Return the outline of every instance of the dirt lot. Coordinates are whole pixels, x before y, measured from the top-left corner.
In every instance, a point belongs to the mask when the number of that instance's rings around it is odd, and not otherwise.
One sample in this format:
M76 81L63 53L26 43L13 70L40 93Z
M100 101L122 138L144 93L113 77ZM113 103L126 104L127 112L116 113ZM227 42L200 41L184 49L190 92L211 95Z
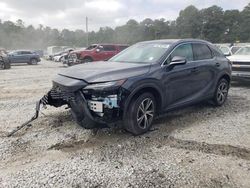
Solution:
M215 108L211 105L206 103L197 105L170 113L166 116L157 119L152 130L148 133L139 137L134 137L124 131L115 129L104 129L96 131L85 130L76 125L68 110L51 108L45 109L41 117L32 124L33 126L23 130L11 138L6 138L6 134L15 127L28 120L33 114L35 102L51 88L51 80L56 73L64 68L61 64L43 61L39 66L14 66L9 70L0 71L0 187L235 187L250 187L250 86L234 84L231 89L227 103L222 108Z

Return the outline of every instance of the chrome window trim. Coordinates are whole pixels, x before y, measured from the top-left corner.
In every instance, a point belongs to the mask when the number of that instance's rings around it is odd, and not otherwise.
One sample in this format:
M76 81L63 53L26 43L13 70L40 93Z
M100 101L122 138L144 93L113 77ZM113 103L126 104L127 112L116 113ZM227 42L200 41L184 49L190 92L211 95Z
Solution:
M215 56L214 56L213 52L210 48L206 43L202 42L194 41L196 42L184 42L177 45L169 54L161 64L161 68L162 67L167 65L164 65L164 64L174 51L175 50L177 50L175 49L182 45L188 44L192 44L191 45L196 43L197 44L202 44L207 45L210 51L211 51L212 57L213 58L199 60L188 61L191 62L203 61L208 60L213 60Z

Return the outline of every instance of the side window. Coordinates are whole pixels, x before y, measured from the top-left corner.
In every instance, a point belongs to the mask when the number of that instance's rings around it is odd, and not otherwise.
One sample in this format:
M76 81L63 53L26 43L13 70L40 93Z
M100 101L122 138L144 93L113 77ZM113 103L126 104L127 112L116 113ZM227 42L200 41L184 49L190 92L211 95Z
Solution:
M188 60L186 61L193 61L193 52L192 45L190 44L185 44L178 46L171 54L166 63L170 63L173 57L177 56L184 57Z
M104 45L103 48L104 51L116 51L116 50L115 46L111 45Z
M20 55L20 53L18 52L13 52L10 54L15 55Z
M24 55L31 54L31 52L27 51L22 51L21 54Z
M193 50L194 56L194 60L199 60L212 59L213 57L212 52L209 47L205 44L200 44L196 43L198 44L193 44Z
M122 51L127 48L129 47L127 46L119 46L120 51Z
M96 48L102 51L105 50L103 49L105 48L101 45Z

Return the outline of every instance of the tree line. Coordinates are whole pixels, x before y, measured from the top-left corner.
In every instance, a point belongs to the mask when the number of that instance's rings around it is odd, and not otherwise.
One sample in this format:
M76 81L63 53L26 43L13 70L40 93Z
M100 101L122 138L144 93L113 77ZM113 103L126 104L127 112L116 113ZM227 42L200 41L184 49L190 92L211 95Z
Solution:
M164 18L154 20L147 18L140 22L133 19L128 20L126 24L115 28L107 27L102 27L97 31L93 31L88 34L90 44L95 43L115 43L132 44L140 41L158 39L187 38L198 38L207 40L214 43L225 43L246 42L250 42L250 2L242 11L236 10L224 10L220 7L215 5L210 7L199 10L195 6L191 5L180 11L176 20L167 20ZM67 29L63 29L62 31L41 25L37 28L31 25L25 26L24 22L20 19L16 21L16 23L9 21L0 22L0 47L8 49L44 49L48 46L57 45L63 46L82 47L87 46L87 35L84 30L80 30L71 31Z

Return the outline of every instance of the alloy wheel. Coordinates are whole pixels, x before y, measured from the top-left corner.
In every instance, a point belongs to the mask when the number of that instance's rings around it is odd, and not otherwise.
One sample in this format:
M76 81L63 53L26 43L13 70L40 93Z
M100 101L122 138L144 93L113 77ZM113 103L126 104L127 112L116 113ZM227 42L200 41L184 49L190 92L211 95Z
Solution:
M154 104L152 100L153 99L147 98L143 100L139 106L139 107L137 111L137 123L140 128L145 129L149 126L150 126L153 120L154 114Z
M31 64L36 64L37 63L36 59L32 59L31 62Z
M217 97L218 102L222 104L226 99L228 92L228 87L227 83L223 82L221 83L220 83L219 87L218 85Z

